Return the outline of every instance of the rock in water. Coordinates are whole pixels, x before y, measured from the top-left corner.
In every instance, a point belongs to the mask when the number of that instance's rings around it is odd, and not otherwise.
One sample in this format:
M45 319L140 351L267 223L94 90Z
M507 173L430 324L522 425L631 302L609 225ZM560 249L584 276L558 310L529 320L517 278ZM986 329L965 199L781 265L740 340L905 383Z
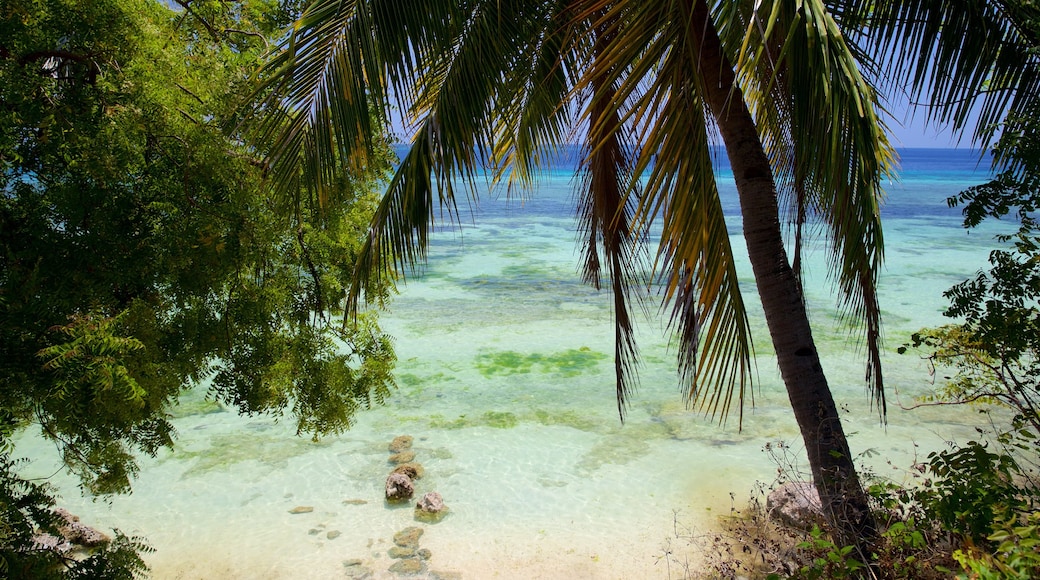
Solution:
M395 437L388 447L389 451L393 453L398 453L412 447L413 443L413 437L406 435Z
M393 473L403 473L413 480L421 479L424 474L424 469L422 465L413 461L411 462L403 463L398 465L393 469Z
M416 549L411 547L393 546L387 552L387 557L394 559L404 559L416 557Z
M436 492L428 492L421 497L417 503L415 509L415 514L417 519L429 521L438 521L446 512L446 507L440 494Z
M416 559L405 559L401 560L397 560L388 570L394 574L403 575L416 575L422 573L424 568L422 562Z
M414 451L406 450L394 454L389 457L388 461L393 464L403 464L411 462L415 459L416 455Z
M395 545L405 547L416 548L420 539L424 532L422 528L411 526L396 533L393 538Z
M57 528L63 538L68 542L72 544L88 547L96 547L109 542L110 540L109 536L79 521L79 517L74 515L62 508L57 508L53 511L60 519Z
M410 499L414 493L414 487L411 478L402 473L391 473L386 480L385 491L386 499L390 501L398 501Z
M815 525L823 525L825 521L822 508L822 504L814 484L810 482L799 481L786 483L769 493L766 505L767 513L782 524L798 529L809 530Z
M289 514L302 514L314 512L314 508L311 506L297 506L289 510Z

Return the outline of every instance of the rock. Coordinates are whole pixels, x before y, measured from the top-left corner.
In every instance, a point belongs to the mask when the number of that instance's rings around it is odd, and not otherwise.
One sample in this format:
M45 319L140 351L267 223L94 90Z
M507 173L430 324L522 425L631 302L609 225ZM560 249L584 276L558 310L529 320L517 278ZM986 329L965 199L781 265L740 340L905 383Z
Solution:
M372 570L364 566L360 559L352 559L343 562L345 577L352 580L364 580L372 578L373 574Z
M394 559L403 559L416 557L416 549L412 547L392 546L387 552L387 557Z
M398 561L388 568L390 572L401 575L413 575L421 573L423 570L423 566L422 562L416 559L404 559Z
M314 512L314 508L311 506L297 506L289 510L289 514L302 514Z
M396 533L393 539L396 546L417 548L419 540L425 531L421 527L410 526Z
M428 492L419 499L416 505L416 509L429 513L438 513L444 510L445 507L442 496L436 492Z
M367 500L359 499L349 499L342 502L345 505L365 505L369 502Z
M394 454L389 457L388 461L393 464L402 464L414 461L416 455L414 451L406 450L398 453Z
M413 436L403 435L401 436L395 437L388 447L389 451L393 453L398 453L412 447L413 443Z
M74 515L62 508L57 508L53 511L60 519L57 525L58 530L62 537L68 542L72 544L88 547L96 547L109 542L111 537L79 521L79 517Z
M385 495L387 500L392 501L398 501L410 499L414 493L414 487L411 478L401 473L391 473L386 480L385 489Z
M327 532L326 537L329 540L333 540L337 538L342 534L339 530L331 530Z
M38 533L32 537L32 549L37 550L42 550L53 551L63 555L72 551L75 547L74 545L63 538L46 533Z
M424 474L424 469L422 465L413 461L400 464L395 467L392 473L403 473L413 480L417 480L422 478Z
M436 492L428 492L421 497L416 504L415 509L415 517L420 520L431 521L439 521L446 513L447 509L440 494Z
M787 526L804 530L810 530L815 525L823 525L825 521L823 514L822 505L817 490L811 482L798 481L785 483L768 494L766 505L767 513L774 519Z
M432 556L432 552L428 549L423 548L418 550L415 554L422 560L429 560Z

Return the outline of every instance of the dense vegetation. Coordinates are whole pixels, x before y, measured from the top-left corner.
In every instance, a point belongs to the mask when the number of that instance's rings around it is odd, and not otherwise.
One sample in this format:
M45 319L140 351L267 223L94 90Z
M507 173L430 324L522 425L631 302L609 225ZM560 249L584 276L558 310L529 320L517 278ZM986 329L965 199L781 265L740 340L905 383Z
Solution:
M299 433L317 437L347 429L356 410L382 400L392 386L393 348L370 314L343 323L336 315L363 230L374 205L374 187L391 165L390 148L380 145L365 167L340 167L324 195L336 203L318 204L310 190L298 187L273 194L265 182L264 150L255 146L236 113L253 92L253 76L269 42L296 14L292 1L184 2L175 11L154 0L0 0L0 501L0 576L121 577L141 572L140 542L119 536L108 549L78 563L53 551L28 549L36 529L55 531L48 489L18 477L17 436L25 428L37 429L59 447L65 465L77 474L89 493L127 492L137 468L135 457L173 445L176 436L168 413L185 389L206 388L211 399L249 414L290 412Z

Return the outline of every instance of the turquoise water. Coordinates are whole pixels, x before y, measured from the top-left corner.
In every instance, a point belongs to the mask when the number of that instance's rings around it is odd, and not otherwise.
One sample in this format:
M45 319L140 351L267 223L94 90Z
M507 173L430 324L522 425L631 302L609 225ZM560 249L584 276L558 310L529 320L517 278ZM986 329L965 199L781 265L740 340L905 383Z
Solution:
M428 264L404 284L382 324L397 339L399 390L385 406L361 414L351 432L316 443L293 436L291 425L268 417L244 418L201 401L186 401L177 420L178 448L145 462L133 494L98 503L80 496L73 481L61 473L53 477L70 509L97 526L145 536L156 552L147 556L156 578L340 578L352 570L343 564L358 560L377 577L388 577L393 533L413 524L426 529L419 544L432 552L429 569L471 578L677 578L678 560L697 562L697 546L675 536L709 532L717 516L744 502L757 482L772 483L778 468L762 447L782 440L790 444L796 466L805 469L798 432L790 413L754 294L748 294L758 351L755 402L740 428L735 416L723 426L682 405L674 363L663 321L656 315L639 326L641 354L640 383L624 425L618 421L614 393L610 299L579 283L571 176L561 172L549 175L536 192L522 201L487 191L471 213L463 209L461 229L441 229L433 239ZM965 234L957 210L946 208L945 198L986 177L970 151L906 150L900 181L890 184L884 213L888 261L879 283L886 330L885 368L890 404L888 426L881 425L863 386L863 354L839 325L822 245L810 250L807 293L819 346L855 452L873 452L860 463L901 480L900 469L951 439L965 440L975 417L970 411L900 409L932 386L926 365L916 357L893 354L912 330L944 322L942 291L984 266L993 232ZM411 509L388 507L382 499L390 440L404 434L414 436L416 458L426 469L416 491L439 491L451 511L439 524L416 523ZM58 468L53 447L30 437L18 449L33 459L31 472L49 476ZM736 212L735 194L722 167L726 208ZM743 280L752 288L747 261L742 259ZM313 508L309 513L290 514L298 505Z

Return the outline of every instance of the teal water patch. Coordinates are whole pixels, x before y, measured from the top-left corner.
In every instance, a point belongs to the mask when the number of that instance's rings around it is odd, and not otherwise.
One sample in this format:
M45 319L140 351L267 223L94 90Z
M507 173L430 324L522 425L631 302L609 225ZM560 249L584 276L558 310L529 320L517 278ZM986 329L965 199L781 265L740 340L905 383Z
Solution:
M610 358L607 354L591 350L588 346L549 354L535 353L526 354L515 351L504 351L482 352L476 356L474 364L484 377L505 376L538 372L566 377L573 377L592 370L602 362Z

